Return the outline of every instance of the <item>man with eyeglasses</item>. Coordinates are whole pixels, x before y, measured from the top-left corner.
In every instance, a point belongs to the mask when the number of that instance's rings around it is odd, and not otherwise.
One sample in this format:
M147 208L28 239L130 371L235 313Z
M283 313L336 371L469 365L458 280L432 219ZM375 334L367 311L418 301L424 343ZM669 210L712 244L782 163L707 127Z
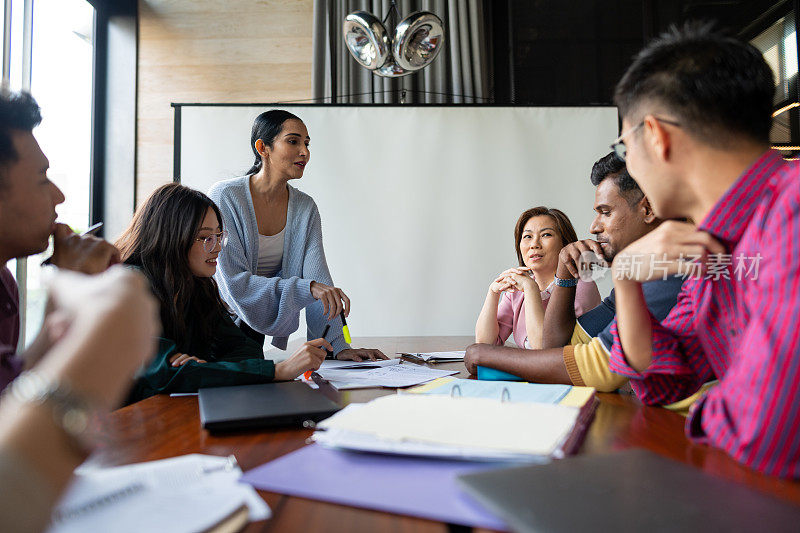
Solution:
M628 378L640 399L647 404L665 404L685 396L715 374L721 381L693 405L685 428L689 438L721 448L737 460L764 473L790 478L800 478L800 329L796 324L800 309L800 169L795 162L788 162L769 147L774 87L773 74L758 50L737 40L716 34L708 26L690 25L666 33L642 50L616 87L615 98L622 117L622 134L613 146L652 203L655 214L669 220L622 251L613 262L617 315L609 367ZM687 275L676 306L662 322L654 319L643 304L641 284L665 273ZM659 268L631 268L635 264L657 264Z

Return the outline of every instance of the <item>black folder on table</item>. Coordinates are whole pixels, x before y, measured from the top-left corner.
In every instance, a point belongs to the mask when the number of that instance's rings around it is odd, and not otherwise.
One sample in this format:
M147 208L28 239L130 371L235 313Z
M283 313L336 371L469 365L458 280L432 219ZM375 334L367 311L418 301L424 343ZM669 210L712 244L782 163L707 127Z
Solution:
M649 533L671 531L689 532L780 531L798 531L800 527L800 507L764 494L742 485L711 476L695 468L667 459L645 450L633 449L606 455L581 456L555 461L546 465L510 468L460 476L457 481L467 492L518 532L574 532L578 531L645 532Z
M309 421L315 422L326 418L340 410L340 406L325 397L319 390L311 389L307 384L299 382L282 382L262 384L199 389L198 397L201 421L203 428L213 431L226 431L279 426L297 426Z

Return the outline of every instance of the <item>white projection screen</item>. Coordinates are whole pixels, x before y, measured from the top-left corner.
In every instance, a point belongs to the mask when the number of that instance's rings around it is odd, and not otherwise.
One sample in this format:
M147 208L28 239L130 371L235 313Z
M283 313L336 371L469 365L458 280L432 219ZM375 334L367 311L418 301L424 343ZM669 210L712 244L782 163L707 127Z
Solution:
M568 214L580 238L587 238L595 189L588 180L593 162L609 152L609 145L617 135L617 110L613 107L523 107L272 105L177 105L180 182L206 192L215 181L242 175L251 165L250 133L253 119L261 112L276 107L294 112L306 123L311 139L311 158L303 178L290 184L314 197L321 213L326 257L335 283L352 298L352 310L348 321L353 337L382 336L472 335L488 286L499 272L516 264L513 234L514 223L523 210L538 205L557 207ZM303 323L292 338L306 336ZM606 295L611 284L601 283L601 294Z

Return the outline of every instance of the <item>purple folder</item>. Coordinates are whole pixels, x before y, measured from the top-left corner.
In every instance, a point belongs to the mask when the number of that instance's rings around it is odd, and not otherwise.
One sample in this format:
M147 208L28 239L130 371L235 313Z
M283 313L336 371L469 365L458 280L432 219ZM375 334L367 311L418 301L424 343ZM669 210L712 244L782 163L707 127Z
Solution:
M507 524L487 511L458 488L456 481L458 475L507 466L502 464L439 460L372 454L334 450L312 444L247 472L240 480L261 490L429 519L448 523L507 531Z

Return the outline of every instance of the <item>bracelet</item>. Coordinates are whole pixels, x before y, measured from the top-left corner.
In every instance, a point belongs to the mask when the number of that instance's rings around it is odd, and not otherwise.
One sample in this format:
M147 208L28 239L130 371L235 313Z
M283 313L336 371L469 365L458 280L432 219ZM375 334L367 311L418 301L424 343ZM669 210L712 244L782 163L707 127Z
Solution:
M24 372L11 383L3 393L3 397L10 397L22 404L29 403L37 405L47 405L51 408L55 424L62 430L69 439L74 448L80 453L87 454L93 449L96 440L93 436L92 423L95 419L96 412L89 403L71 390L65 384L52 381L34 370Z
M563 279L556 276L555 275L554 279L556 286L572 288L576 287L578 283L578 279Z

